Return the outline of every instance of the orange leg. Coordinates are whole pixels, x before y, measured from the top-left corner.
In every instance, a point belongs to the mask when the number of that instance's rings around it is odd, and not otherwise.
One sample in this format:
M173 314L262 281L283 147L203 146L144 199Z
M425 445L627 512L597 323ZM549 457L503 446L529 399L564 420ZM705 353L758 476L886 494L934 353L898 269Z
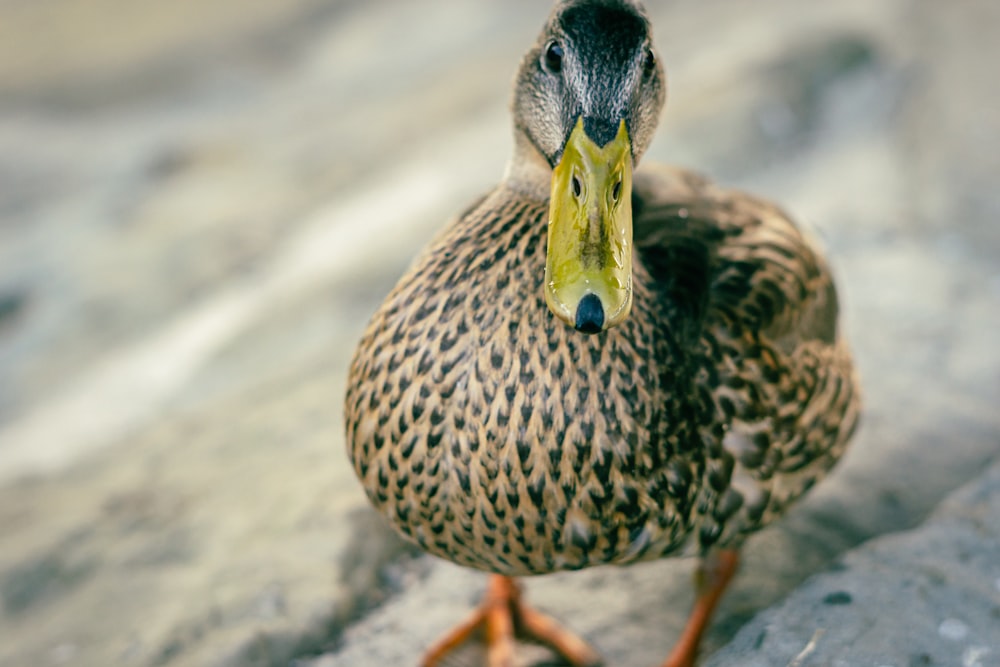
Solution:
M712 614L738 567L739 555L736 550L726 550L710 556L700 564L696 574L696 585L697 597L691 614L681 635L662 667L694 667L701 638L708 624Z
M561 626L556 621L525 605L522 600L520 586L511 578L498 575L491 575L481 606L469 617L432 645L425 655L420 667L437 667L446 655L468 640L478 630L483 629L487 646L487 667L512 667L514 663L515 635L549 646L576 667L595 667L602 664L598 654L585 642Z

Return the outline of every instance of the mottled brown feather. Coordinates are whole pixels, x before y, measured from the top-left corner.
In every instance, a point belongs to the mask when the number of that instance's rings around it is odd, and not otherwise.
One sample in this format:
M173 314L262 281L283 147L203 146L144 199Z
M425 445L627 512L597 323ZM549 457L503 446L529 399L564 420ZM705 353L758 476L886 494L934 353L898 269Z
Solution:
M663 167L637 171L635 185L634 306L626 322L594 337L577 332L550 314L543 297L547 204L503 185L446 227L415 262L371 319L352 362L346 399L347 442L351 459L371 500L396 528L429 552L467 566L509 575L527 575L735 547L749 534L770 522L832 467L842 454L859 416L858 390L849 352L836 327L837 302L831 275L815 247L779 209L749 195L723 190L688 172Z

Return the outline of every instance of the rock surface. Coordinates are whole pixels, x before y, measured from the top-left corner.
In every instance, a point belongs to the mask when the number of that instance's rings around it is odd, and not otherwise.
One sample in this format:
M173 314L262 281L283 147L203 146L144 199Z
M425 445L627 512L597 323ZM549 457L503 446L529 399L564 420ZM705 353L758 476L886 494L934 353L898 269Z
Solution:
M0 665L275 665L371 667L405 663L471 607L483 577L416 554L389 532L369 508L344 458L340 402L349 356L365 320L413 255L446 218L497 180L509 150L508 84L521 53L533 39L548 9L536 1L314 0L142 4L105 0L78 5L38 0L0 3L0 653ZM996 605L996 468L983 472L1000 452L1000 224L1000 92L994 84L1000 5L990 0L843 1L823 8L787 0L650 3L671 85L667 113L648 159L682 163L780 201L824 237L841 284L847 329L864 377L868 412L853 449L834 475L782 521L750 542L739 578L708 638L709 664L790 664L820 628L827 630L798 665L993 665L1000 654ZM690 562L668 562L556 575L527 582L530 598L596 643L611 665L653 665L663 659L691 603ZM552 664L540 649L525 646L524 665ZM479 647L468 646L452 665L479 665ZM927 524L915 529L950 491L967 483ZM918 605L896 600L907 591L923 594ZM916 642L900 649L884 637Z
M856 665L961 665L965 667L995 667L1000 664L1000 520L1000 464L995 464L990 470L948 498L922 527L905 533L878 538L847 554L826 572L807 581L773 609L761 613L707 663L708 667L739 665L750 667L829 665L833 667Z

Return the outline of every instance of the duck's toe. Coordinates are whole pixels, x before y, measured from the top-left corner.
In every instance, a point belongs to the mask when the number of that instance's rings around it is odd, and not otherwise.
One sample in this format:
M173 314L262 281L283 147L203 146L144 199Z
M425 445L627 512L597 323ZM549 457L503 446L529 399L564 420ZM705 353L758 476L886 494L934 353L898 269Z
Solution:
M494 575L490 580L481 605L471 616L450 631L432 645L425 655L420 667L436 667L443 664L445 657L476 634L481 633L487 645L487 667L514 667L517 637L547 646L559 654L574 667L598 667L603 663L598 653L582 639L565 628L552 618L527 606L523 601L519 584L509 577Z

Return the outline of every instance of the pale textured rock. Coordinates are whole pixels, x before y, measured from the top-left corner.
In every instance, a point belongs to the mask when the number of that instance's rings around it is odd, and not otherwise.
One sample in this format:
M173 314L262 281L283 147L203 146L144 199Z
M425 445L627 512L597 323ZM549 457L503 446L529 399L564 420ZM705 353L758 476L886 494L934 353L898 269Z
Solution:
M995 667L1000 664L1000 591L996 584L1000 566L1000 463L947 499L925 524L912 531L877 539L845 555L829 571L812 578L793 592L781 605L760 614L737 634L736 638L707 662L708 666L744 665L754 667L794 664L800 667L827 665L866 665Z
M329 415L331 368L317 373L296 373L293 384L261 388L238 403L215 402L207 413L182 418L128 438L91 461L53 479L23 482L0 489L0 618L5 640L0 643L0 665L278 665L301 653L315 652L386 590L380 570L407 551L373 519L347 467L328 465L331 442L336 442L341 421Z

